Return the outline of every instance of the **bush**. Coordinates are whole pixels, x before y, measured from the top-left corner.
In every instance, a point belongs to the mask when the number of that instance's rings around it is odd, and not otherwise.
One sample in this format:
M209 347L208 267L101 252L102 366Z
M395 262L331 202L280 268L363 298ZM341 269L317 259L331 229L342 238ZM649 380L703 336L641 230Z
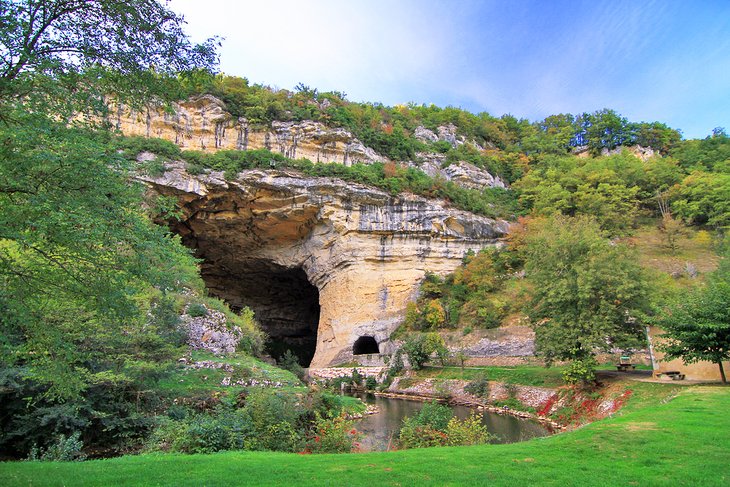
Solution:
M214 411L184 416L176 411L172 416L182 419L164 419L151 436L147 446L147 451L166 451L186 453L208 453L226 450L265 450L294 452L301 451L305 444L304 434L307 424L305 420L307 412L295 396L287 396L268 389L259 388L249 393L240 409L232 405L220 404Z
M487 443L493 438L488 432L486 426L482 424L481 416L474 410L467 419L463 420L453 417L452 411L449 407L435 403L426 403L419 413L414 416L405 419L399 435L399 440L401 448L414 448L440 446L474 445Z
M489 442L494 436L489 433L486 426L482 422L481 415L475 411L472 411L467 419L461 420L457 418L452 418L449 422L446 429L447 443L450 446L462 446L484 444Z
M464 391L477 397L488 398L489 396L489 383L486 374L480 374L466 385L464 388Z
M564 381L569 384L576 384L580 383L584 385L595 382L596 378L595 373L595 368L597 367L597 363L594 357L588 357L586 358L573 360L567 368L562 373Z
M412 418L417 425L427 425L441 431L445 430L450 420L453 416L453 411L448 406L434 402L429 402L424 404L420 411L414 416Z
M279 367L289 371L296 375L300 380L304 378L304 369L299 363L299 358L295 355L294 355L290 349L287 349L278 362Z
M149 138L141 136L133 136L129 137L120 137L117 142L118 148L122 150L125 157L130 160L136 160L139 154L145 152L149 152L154 154L160 158L171 160L177 159L181 157L181 150L177 145L170 141L158 138Z
M442 337L436 333L428 333L415 335L407 338L402 347L403 352L407 355L412 368L419 369L429 360L432 353L437 353L439 360L442 364L446 363L449 356L449 352L445 345Z
M365 382L365 386L367 390L375 390L377 386L377 381L375 377L371 376L367 377Z
M202 304L197 303L193 303L188 306L187 310L187 314L192 317L202 317L207 316L208 312L207 308Z
M324 418L318 415L316 415L314 433L307 443L307 447L306 451L313 453L347 453L356 449L359 445L356 441L360 438L360 434L353 426L354 422L346 419L343 415L337 416L333 418Z
M352 371L351 378L352 383L353 383L358 386L360 386L363 382L364 376L360 373L356 367L354 367Z
M427 348L426 337L420 334L408 338L403 345L402 349L408 358L411 367L418 370L422 368L429 358L430 352Z
M184 453L209 453L228 450L243 449L248 438L254 435L254 430L250 416L245 411L226 408L221 406L213 413L203 413L195 415L190 415L177 420L172 419L164 421L152 434L148 443L148 451L164 451Z
M401 448L419 448L426 447L443 446L447 445L448 438L446 433L435 429L428 425L419 425L407 417L404 421L399 434L399 443Z
M40 449L36 446L31 449L28 460L33 461L82 461L87 457L81 451L83 447L83 443L80 439L80 432L75 432L69 436L62 435L58 436L54 442L44 450Z

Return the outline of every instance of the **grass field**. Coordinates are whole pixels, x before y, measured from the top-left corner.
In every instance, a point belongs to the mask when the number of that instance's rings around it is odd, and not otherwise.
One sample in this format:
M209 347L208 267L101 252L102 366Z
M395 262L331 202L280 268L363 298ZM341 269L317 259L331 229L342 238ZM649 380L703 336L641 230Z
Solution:
M480 367L469 367L462 369L454 366L444 367L434 367L428 366L415 372L414 376L420 378L457 379L469 380L484 375L490 380L509 383L535 386L556 387L564 385L562 377L562 367L555 367L547 368L540 366L521 365L512 367L492 367L488 366Z
M215 486L220 485L403 485L552 485L567 486L606 485L712 486L730 485L730 414L730 388L705 386L683 387L674 398L677 389L663 384L642 384L623 414L564 434L515 444L423 449L396 452L340 455L302 455L259 452L238 452L209 455L146 455L77 463L47 463L21 462L0 464L0 477L3 485L43 486L64 485L92 486L135 485Z
M427 366L415 372L414 377L418 378L457 379L470 380L486 374L487 379L495 381L522 385L552 387L557 387L565 385L562 375L564 367L560 366L555 366L548 368L542 366L526 365L516 366L495 366L467 367L462 370L460 367L453 366L441 367ZM611 364L607 365L599 365L598 370L606 370L615 371L615 366ZM651 366L637 365L637 370L651 370Z
M204 361L228 364L233 369L231 373L220 369L193 369L180 364L166 377L159 381L159 388L162 394L177 398L198 395L209 395L213 392L233 394L240 392L244 387L233 386L222 386L221 382L226 375L235 379L279 382L285 387L306 390L298 378L288 371L274 366L242 353L238 353L221 356L217 356L209 352L201 351L194 351L191 355L192 362Z

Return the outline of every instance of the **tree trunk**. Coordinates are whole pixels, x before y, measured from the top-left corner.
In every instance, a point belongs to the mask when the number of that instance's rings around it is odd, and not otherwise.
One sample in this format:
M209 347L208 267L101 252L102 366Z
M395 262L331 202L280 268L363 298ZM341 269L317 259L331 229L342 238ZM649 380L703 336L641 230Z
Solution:
M719 366L722 381L725 385L727 383L726 376L724 370L723 363L722 365L722 360L721 360L717 362Z

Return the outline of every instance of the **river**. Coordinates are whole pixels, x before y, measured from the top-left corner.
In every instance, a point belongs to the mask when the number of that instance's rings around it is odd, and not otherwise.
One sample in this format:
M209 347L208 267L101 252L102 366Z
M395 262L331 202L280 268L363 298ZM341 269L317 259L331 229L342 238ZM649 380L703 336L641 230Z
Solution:
M355 428L365 435L361 441L361 448L365 451L381 451L391 449L397 442L398 434L404 418L414 415L422 408L424 403L419 401L390 398L368 394L356 395L366 403L375 405L380 409L378 413L366 416L356 422ZM484 411L479 411L482 416L482 421L487 427L489 432L496 436L492 443L511 443L549 435L553 432L546 426L535 421L518 418L507 414L500 414ZM451 406L455 416L465 419L473 409L463 406Z

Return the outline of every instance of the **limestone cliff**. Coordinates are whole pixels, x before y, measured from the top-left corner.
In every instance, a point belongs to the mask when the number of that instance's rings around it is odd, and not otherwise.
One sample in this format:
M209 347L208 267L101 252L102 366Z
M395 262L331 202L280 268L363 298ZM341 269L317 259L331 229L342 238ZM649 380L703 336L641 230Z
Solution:
M371 149L366 147L346 130L339 128L329 128L318 122L304 121L299 123L287 122L273 122L270 128L252 127L245 118L236 118L227 111L224 103L211 95L202 95L173 105L172 110L152 109L140 111L119 105L114 108L109 122L126 135L138 135L161 138L172 141L185 149L212 151L226 149L230 150L267 149L278 152L292 159L306 158L316 162L335 162L348 165L359 162L368 163L385 160Z
M171 110L151 108L141 111L121 105L114 106L108 122L126 135L131 135L162 138L173 142L185 149L209 151L230 150L268 149L293 159L304 158L320 163L334 162L344 164L383 162L388 160L365 145L345 129L328 127L321 123L312 121L292 122L273 122L271 127L252 127L246 119L235 117L228 112L224 103L212 95L201 95L173 105ZM443 164L445 155L432 153L420 153L415 161L403 161L407 165L418 167L431 176L444 178L467 188L480 189L487 187L506 187L505 183L485 170L462 161L447 166ZM414 135L420 140L429 142L441 140L456 146L467 142L456 134L456 126L439 127L438 134L421 127L417 128Z
M381 352L391 352L389 336L402 319L407 302L414 297L425 272L448 273L458 267L466 251L494 244L507 229L508 224L450 208L442 202L405 194L397 197L373 188L329 178L306 178L293 171L251 170L242 172L235 181L224 181L222 174L214 172L193 176L186 172L182 163L173 163L161 177L143 177L153 192L174 197L181 203L182 217L169 225L202 260L202 275L212 293L225 299L234 307L247 305L253 308L265 329L272 337L290 341L316 339L316 350L311 366L320 367L352 360L354 343L360 337L373 337Z

